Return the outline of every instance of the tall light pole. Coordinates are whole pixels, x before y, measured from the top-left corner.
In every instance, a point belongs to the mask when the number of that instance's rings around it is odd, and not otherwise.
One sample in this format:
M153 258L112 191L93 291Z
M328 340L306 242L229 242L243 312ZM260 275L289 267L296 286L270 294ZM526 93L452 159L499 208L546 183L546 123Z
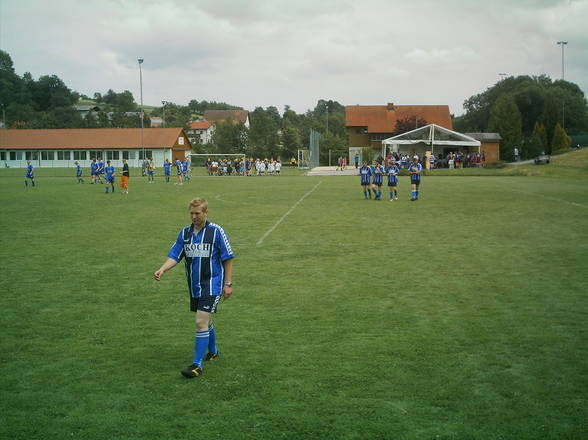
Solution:
M328 126L329 124L329 111L328 102L326 105L326 134L328 134L329 130Z
M139 57L138 61L140 73L140 93L141 115L141 146L143 158L143 161L145 161L144 134L144 114L143 105L142 82L142 71L141 66L144 60L140 58Z
M566 80L565 79L564 60L564 47L569 43L566 41L561 40L563 41L558 41L557 44L561 46L562 52L562 81ZM562 98L562 129L565 129L565 95L563 95Z
M161 101L162 103L163 114L162 119L162 127L164 127L165 121L165 106L167 103L167 101Z

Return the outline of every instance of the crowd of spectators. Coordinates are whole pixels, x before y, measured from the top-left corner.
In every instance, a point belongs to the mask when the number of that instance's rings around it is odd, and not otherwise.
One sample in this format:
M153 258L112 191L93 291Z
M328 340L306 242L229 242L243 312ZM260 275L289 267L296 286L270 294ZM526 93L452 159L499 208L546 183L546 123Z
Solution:
M227 176L236 175L240 176L265 175L277 175L281 174L281 169L282 165L279 159L271 158L267 159L242 158L240 157L233 159L226 158L216 159L207 158L206 165L207 171L209 176Z
M453 169L456 168L481 167L485 162L485 152L467 153L459 152L451 152L444 157L433 154L429 156L422 156L418 154L408 154L390 153L386 158L386 164L392 159L395 160L400 169L408 169L413 157L417 157L420 164L426 169L426 162L429 162L430 169L445 168ZM380 157L376 160L380 163L383 163L384 158Z

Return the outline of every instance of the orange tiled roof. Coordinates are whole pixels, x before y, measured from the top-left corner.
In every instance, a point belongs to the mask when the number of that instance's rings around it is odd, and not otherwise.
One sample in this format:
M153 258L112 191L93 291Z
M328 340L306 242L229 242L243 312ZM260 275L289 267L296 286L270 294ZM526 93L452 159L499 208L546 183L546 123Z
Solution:
M0 149L7 149L129 149L141 148L141 128L99 128L97 129L30 129L26 130L10 129L0 131ZM177 143L180 136L185 138L184 145L180 145L176 149L190 149L190 144L182 128L144 128L143 144L145 148L171 148Z
M195 122L191 122L189 126L190 126L191 129L209 129L212 124L212 122L208 121L193 121Z
M429 123L434 123L445 128L452 130L452 122L448 105L390 105L385 105L363 106L364 105L346 106L346 127L367 127L369 133L394 133L397 120L415 116L423 119Z
M221 122L226 121L230 119L235 123L241 122L246 123L248 116L248 110L206 110L204 113L204 120L212 122Z

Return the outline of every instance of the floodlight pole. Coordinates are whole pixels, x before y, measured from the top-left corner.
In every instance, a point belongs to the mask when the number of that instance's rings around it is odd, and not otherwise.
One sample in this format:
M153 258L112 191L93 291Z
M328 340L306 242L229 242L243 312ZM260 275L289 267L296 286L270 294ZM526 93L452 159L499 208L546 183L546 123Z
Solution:
M328 134L329 130L329 111L328 102L326 105L326 134Z
M165 123L165 106L167 103L167 101L161 101L162 103L163 114L162 119L162 128L164 127Z
M144 114L143 105L142 82L142 71L141 66L144 60L140 58L139 57L138 61L140 73L140 92L141 114L141 146L143 158L143 161L145 161L144 134Z
M564 47L569 43L566 41L561 40L563 41L558 41L557 44L561 46L562 52L562 81L566 80L565 79L564 60ZM562 129L566 130L565 129L565 94L562 98Z

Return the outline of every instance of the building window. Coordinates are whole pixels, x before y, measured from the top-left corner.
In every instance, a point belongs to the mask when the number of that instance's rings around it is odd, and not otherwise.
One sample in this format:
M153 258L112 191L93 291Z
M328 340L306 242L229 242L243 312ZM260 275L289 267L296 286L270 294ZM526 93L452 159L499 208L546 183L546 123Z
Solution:
M0 152L0 160L4 160L5 162L6 158L6 153L7 152L4 151Z
M86 151L75 151L73 152L74 156L74 160L86 160Z
M145 157L143 154L143 150L139 150L139 160L144 160L145 158L150 159L148 158L152 158L152 151L150 150L145 150Z
M107 160L119 160L119 151L115 150L113 151L107 151L106 158L107 156Z
M39 156L39 152L37 151L27 151L26 150L25 155L26 160L38 160Z
M133 151L123 151L122 154L122 158L126 160L134 160L135 158L135 152Z
M57 154L57 160L70 160L70 151L58 151Z
M102 151L90 151L90 160L94 159L98 160L102 160L103 158L103 156Z
M41 151L41 160L47 161L51 161L54 160L55 156L54 151Z
M16 151L12 151L10 152L9 153L9 157L11 161L22 160L22 153L21 151L15 152Z

